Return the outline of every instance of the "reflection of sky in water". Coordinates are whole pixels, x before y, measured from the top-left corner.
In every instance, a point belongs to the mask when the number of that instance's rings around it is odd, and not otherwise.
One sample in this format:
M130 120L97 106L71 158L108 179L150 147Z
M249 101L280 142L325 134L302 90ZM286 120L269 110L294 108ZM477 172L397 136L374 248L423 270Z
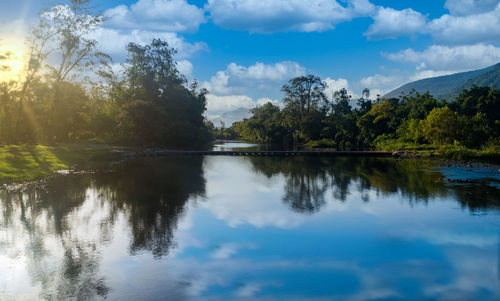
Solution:
M324 203L317 212L302 213L292 209L283 199L287 178L281 173L268 177L254 170L250 161L240 157L207 157L203 164L205 181L205 196L191 197L174 231L175 245L165 257L154 256L147 250L130 253L131 238L129 204L113 216L112 194L92 186L85 191L84 202L65 215L63 222L67 228L61 237L48 221L55 217L42 214L33 222L26 218L34 208L2 207L2 213L11 210L10 218L0 221L0 300L32 300L42 296L56 296L61 289L76 298L86 286L106 285L107 300L326 300L413 299L496 300L500 297L499 254L499 231L500 221L497 210L485 211L478 216L458 204L453 195L430 198L428 202L409 202L402 193L382 193L376 189L356 189L361 183L353 183L344 202L336 198L336 186L330 185L324 194ZM73 280L61 270L62 259L68 250L74 253L83 276ZM99 299L100 294L88 291L87 297Z
M455 181L465 181L469 180L476 181L486 181L488 184L497 188L500 188L500 170L489 168L471 168L449 167L440 168L441 173L448 179Z
M258 144L247 143L241 142L224 142L226 143L215 144L213 148L214 151L226 151L236 149L245 148L249 149L258 147L260 145Z

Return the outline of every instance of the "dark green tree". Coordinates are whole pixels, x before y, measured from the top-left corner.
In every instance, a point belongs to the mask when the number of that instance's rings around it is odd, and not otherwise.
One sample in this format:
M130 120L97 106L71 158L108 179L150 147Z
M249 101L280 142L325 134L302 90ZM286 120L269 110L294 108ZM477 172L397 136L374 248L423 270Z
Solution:
M125 80L114 83L114 95L116 95L116 102L123 107L118 123L122 138L140 146L163 146L188 148L201 146L209 141L209 131L205 124L203 114L206 109L206 100L205 96L208 92L204 89L198 90L194 86L189 89L185 86L187 80L178 70L173 58L176 51L169 47L168 43L158 39L154 39L151 44L144 46L132 43L128 45L129 58L125 67Z

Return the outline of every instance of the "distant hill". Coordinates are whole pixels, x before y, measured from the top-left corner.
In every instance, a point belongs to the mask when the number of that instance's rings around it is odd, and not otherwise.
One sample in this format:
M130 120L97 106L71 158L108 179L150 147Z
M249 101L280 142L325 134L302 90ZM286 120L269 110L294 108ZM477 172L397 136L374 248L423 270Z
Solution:
M229 127L235 122L243 120L245 118L249 118L251 115L250 109L246 108L238 108L238 109L231 111L223 113L222 115L211 118L210 118L216 127L220 127L221 126L221 122L224 122L225 126Z
M420 93L424 93L428 91L437 99L452 99L459 95L463 89L467 89L474 85L479 86L486 86L498 89L500 89L500 63L483 69L430 78L420 80L406 84L392 91L384 96L386 98L396 98L402 94L407 94L413 89Z

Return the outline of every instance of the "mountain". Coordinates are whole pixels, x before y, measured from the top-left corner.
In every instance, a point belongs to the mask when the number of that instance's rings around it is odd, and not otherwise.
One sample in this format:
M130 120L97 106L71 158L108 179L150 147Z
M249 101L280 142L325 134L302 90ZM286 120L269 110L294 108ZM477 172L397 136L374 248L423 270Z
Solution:
M225 126L229 127L235 122L243 120L245 118L249 118L251 115L250 109L246 108L239 108L237 109L232 111L226 112L221 115L210 118L210 119L214 124L217 128L221 126L221 122L224 122Z
M403 94L407 94L413 89L420 93L424 93L428 91L437 99L452 99L459 95L463 89L469 89L472 85L481 86L488 86L493 88L500 89L500 63L483 69L430 78L420 80L406 84L392 91L384 96L386 98L396 98Z

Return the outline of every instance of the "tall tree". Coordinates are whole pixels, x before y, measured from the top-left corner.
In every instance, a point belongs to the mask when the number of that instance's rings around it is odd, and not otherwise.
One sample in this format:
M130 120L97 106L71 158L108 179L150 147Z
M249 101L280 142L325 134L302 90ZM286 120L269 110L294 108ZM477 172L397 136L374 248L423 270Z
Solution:
M208 92L204 89L198 90L196 85L186 88L186 79L178 70L173 55L177 52L169 47L168 43L158 39L154 39L151 44L143 46L131 42L128 47L129 56L128 63L125 67L125 80L114 83L118 103L123 106L121 118L119 122L122 137L129 138L130 142L143 146L148 145L159 145L175 147L190 147L199 146L207 142L208 134L208 129L205 125L203 113L206 109L206 101L205 96Z
M110 57L98 49L96 40L90 37L102 27L103 15L93 13L93 8L89 6L90 0L71 0L69 5L63 4L54 6L41 12L39 23L33 30L29 39L31 51L27 75L23 91L27 89L34 77L44 65L49 71L54 87L54 93L52 111L52 123L49 130L49 141L53 141L54 135L58 140L67 138L68 133L64 127L60 126L58 122L63 118L64 110L59 110L64 100L61 93L61 86L64 82L78 79L82 80L98 67L109 67ZM49 57L51 62L47 63Z
M283 85L281 90L285 93L284 102L296 111L302 120L311 110L321 108L326 106L328 102L324 92L326 85L319 76L309 75L307 76L302 76L291 79L287 84Z

